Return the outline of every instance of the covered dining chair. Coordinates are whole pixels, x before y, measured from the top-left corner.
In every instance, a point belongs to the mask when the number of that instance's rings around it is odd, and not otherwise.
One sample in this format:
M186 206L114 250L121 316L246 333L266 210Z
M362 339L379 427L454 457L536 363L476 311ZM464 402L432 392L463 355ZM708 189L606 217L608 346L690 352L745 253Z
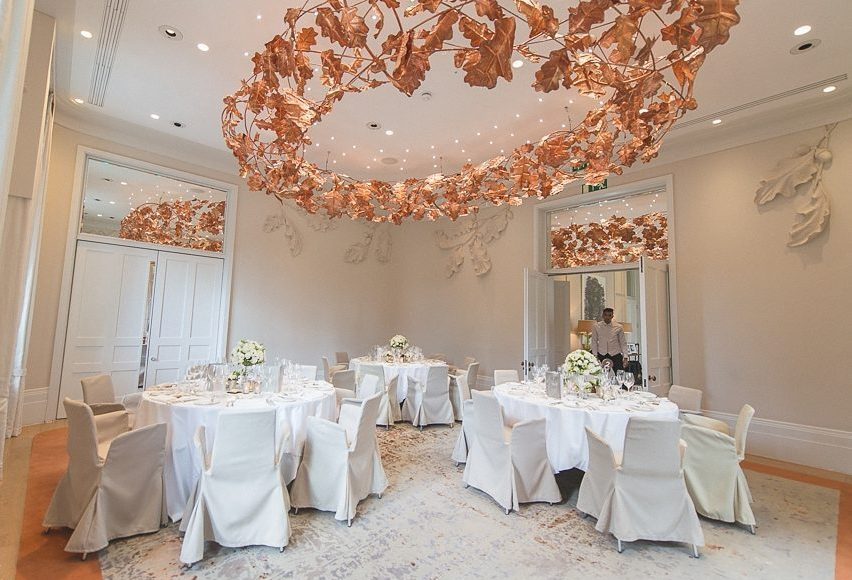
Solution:
M327 357L323 356L322 360L324 375L324 380L327 382L331 382L333 376L336 372L348 369L348 365L341 364L331 365Z
M185 533L180 554L181 562L190 565L204 558L204 542L211 540L223 546L232 547L263 545L283 549L288 543L291 532L289 522L289 498L279 465L284 442L276 441L276 412L273 408L256 411L224 412L218 416L212 451L208 455L204 425L199 427L195 436L195 445L200 450L201 474L193 492L189 497L180 528Z
M164 497L163 468L165 455L166 425L161 423L130 431L124 411L94 416L89 405L66 398L63 402L68 420L68 469L56 489L43 521L44 528L66 527L74 530L65 547L65 551L86 554L101 550L113 539L157 531L167 520Z
M625 436L624 452L620 464L614 452L604 450L610 446L602 439L589 437L590 455L589 468L581 484L580 495L583 499L582 508L578 496L578 509L591 513L599 508L596 529L603 533L610 533L617 539L618 551L622 551L622 542L641 540L681 542L691 544L694 556L698 558L698 546L704 546L704 536L692 501L687 492L682 469L682 445L680 441L680 423L675 420L656 420L633 416L629 419Z
M520 503L535 502L557 503L562 500L546 453L545 432L546 419L542 418L519 422L510 427L505 426L501 407L497 399L490 394L473 391L474 438L468 453L463 478L465 487L473 487L490 495L508 514L513 509L518 511Z
M685 414L681 436L688 445L684 460L684 474L687 488L698 513L711 519L727 522L738 522L748 527L755 534L756 521L750 504L753 500L745 475L740 464L745 456L746 439L749 426L755 411L750 405L744 405L739 414L734 436L729 436L727 423L704 417Z
M668 394L668 399L677 405L681 413L701 414L702 395L702 391L697 389L672 384Z
M455 419L461 421L463 412L462 405L463 401L471 398L471 391L476 385L480 363L476 362L471 362L464 371L459 374L450 375L449 395Z
M451 456L452 460L456 462L456 466L467 462L467 457L475 435L474 425L475 421L473 410L473 398L463 402L463 415L462 428L459 433L454 449Z
M519 376L518 371L510 369L508 370L494 370L493 376L494 378L494 386L509 382L519 382Z
M291 489L292 504L294 508L310 508L334 512L335 519L345 521L351 526L359 502L371 494L377 494L379 498L387 486L387 479L382 465L377 443L375 426L381 402L381 395L375 394L361 401L344 399L338 424L314 416L308 417L307 432L301 464Z
M101 374L82 378L80 382L82 389L84 402L90 406L94 415L98 415L112 412L125 410L125 406L117 402L111 376L107 374Z
M341 401L347 398L356 398L356 373L354 369L336 372L332 378L332 384L335 391L337 408L340 409Z
M366 398L376 393L381 394L379 409L376 421L376 425L384 426L388 428L395 423L401 421L402 417L400 407L397 398L396 378L389 382L385 381L384 369L377 365L363 365L361 369L362 381L360 398ZM375 378L367 380L368 376Z
M421 383L412 377L408 379L408 392L402 408L402 420L411 421L413 426L422 428L427 425L434 424L443 424L450 425L454 424L455 418L449 396L449 389L448 370L446 366L429 366L425 383Z
M336 363L338 365L342 365L348 368L350 361L350 357L348 352L344 351L338 351L335 353Z

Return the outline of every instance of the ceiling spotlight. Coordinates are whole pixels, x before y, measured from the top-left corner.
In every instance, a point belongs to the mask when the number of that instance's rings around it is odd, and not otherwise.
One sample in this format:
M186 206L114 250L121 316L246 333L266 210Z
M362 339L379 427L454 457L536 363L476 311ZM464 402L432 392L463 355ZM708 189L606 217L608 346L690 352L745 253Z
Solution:
M810 25L802 25L804 26L800 26L794 30L793 34L796 36L801 36L806 34L810 32L812 29Z
M103 217L103 214L99 214L101 213L97 214L97 217Z
M256 18L258 21L262 19L262 15L261 14L257 14Z
M394 135L394 131L392 130L386 130L385 133L388 136L390 136Z
M73 98L72 101L77 104L83 104L85 101L82 99L78 97L77 98Z
M250 53L247 51L246 51L242 54L246 57L248 57Z
M512 61L512 67L518 69L516 68L521 68L524 64L525 63L521 60L519 59Z
M180 30L172 26L163 24L165 25L159 25L158 29L162 36L167 40L179 41L183 39L183 35Z
M825 93L830 93L836 90L836 86L832 85L830 85L825 87L821 90Z
M125 186L129 184L125 181L123 181L119 183L123 186Z
M109 203L112 205L114 205L117 203L113 200L112 199Z
M713 125L718 125L722 123L722 120L720 119L714 119L712 122Z
M821 43L821 39L809 39L799 43L795 45L789 50L790 54L801 54L809 51L818 47Z
M205 52L209 51L209 46L203 43L199 43L196 45L199 51Z
M89 39L93 38L93 34L90 31L86 30L81 30L80 33L81 36L87 39Z
M150 116L151 119L157 120L161 117L159 115L155 113L151 113Z

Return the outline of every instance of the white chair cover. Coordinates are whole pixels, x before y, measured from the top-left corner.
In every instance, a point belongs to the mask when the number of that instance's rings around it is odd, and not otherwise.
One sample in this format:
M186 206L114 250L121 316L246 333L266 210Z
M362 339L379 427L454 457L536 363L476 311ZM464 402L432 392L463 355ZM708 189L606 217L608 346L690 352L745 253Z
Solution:
M750 505L752 498L746 477L740 465L745 455L745 441L749 425L755 409L746 404L740 411L734 438L712 427L703 417L685 416L681 435L688 445L684 460L684 475L687 488L698 513L712 519L728 522L738 522L748 526L756 526L756 521Z
M403 420L411 421L412 425L421 427L432 424L453 424L455 420L452 406L449 397L449 387L448 370L446 366L429 366L425 385L420 383L413 377L409 377L407 396L403 404L402 415Z
M57 487L43 522L45 528L64 527L75 529L64 550L84 554L97 551L107 546L112 539L156 531L167 521L163 488L163 467L165 454L166 424L155 424L133 431L128 430L126 413L113 413L99 416L112 422L105 432L98 433L95 416L87 405L65 398L64 405L68 419L68 469ZM111 435L115 436L99 444L99 439L105 439ZM120 426L123 415L123 432Z
M312 380L316 380L317 370L317 365L295 365L296 372L304 379L314 381Z
M471 388L476 386L477 379L480 363L476 362L472 362L467 366L467 370L462 373L450 376L450 383L449 394L455 420L462 420L463 413L462 402L471 398Z
M348 364L340 364L330 365L329 361L327 357L323 356L322 361L324 373L324 381L331 382L333 375L338 372L344 370L348 369Z
M577 509L583 513L591 515L597 519L600 515L603 504L612 492L615 473L620 461L606 441L591 430L592 429L585 427L589 450L589 463L580 488L577 503Z
M451 456L457 465L467 462L467 457L475 435L475 428L474 430L475 419L473 409L473 400L470 399L463 402L463 417L462 428L459 433L456 444Z
M683 542L697 546L704 546L704 536L692 501L687 492L681 466L680 437L680 425L679 421L657 420L631 417L627 425L623 458L620 466L614 470L612 486L601 507L596 529L603 533L611 533L620 541L650 540ZM592 474L590 485L601 480L596 474Z
M697 414L701 414L701 408L703 392L700 390L673 384L670 388L668 395L669 400L675 403L679 408L681 412Z
M106 374L100 374L81 379L81 384L84 402L92 408L92 412L96 415L117 411L124 410L124 406L116 401L113 384L111 380L111 376Z
M379 365L365 365L361 367L362 377L362 391L359 395L360 398L366 398L377 392L382 394L376 425L388 427L402 419L400 406L397 400L396 378L389 383L385 382L384 369ZM373 377L377 380L369 379L369 385L364 386L369 377Z
M348 398L356 398L356 374L355 370L337 371L332 377L332 381L335 391L337 407L339 412L342 400Z
M180 528L185 534L179 559L188 565L203 559L205 540L213 540L223 546L234 547L253 545L264 545L282 548L288 544L290 535L288 494L279 468L282 445L275 442L276 414L274 410L228 412L219 415L211 454L207 455L206 432L202 425L194 437L202 459L201 473L195 489L188 500Z
M520 422L510 428L504 425L502 411L496 398L485 393L473 391L474 438L468 454L463 479L465 484L476 488L490 495L507 513L512 509L518 510L520 503L543 501L554 503L561 501L561 496L547 457L545 441L545 418Z
M381 494L387 486L387 479L381 463L375 432L375 426L382 398L378 393L361 401L345 399L338 424L314 417L309 417L307 435L301 464L291 490L292 505L296 508L310 507L323 511L333 511L337 520L345 520L350 524L356 513L357 504L370 494Z
M518 371L514 370L494 370L494 386L496 386L508 382L519 382L519 376Z

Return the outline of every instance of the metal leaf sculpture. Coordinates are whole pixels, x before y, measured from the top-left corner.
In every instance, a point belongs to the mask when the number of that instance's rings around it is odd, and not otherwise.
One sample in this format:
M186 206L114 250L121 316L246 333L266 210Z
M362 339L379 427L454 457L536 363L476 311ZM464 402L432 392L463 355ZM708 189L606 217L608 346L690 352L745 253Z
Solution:
M142 204L132 209L120 222L119 238L151 243L217 252L222 252L225 215L225 201L215 201L193 199L188 201L178 200L163 202Z
M761 181L755 195L755 203L760 206L772 201L779 195L790 198L796 195L803 186L807 186L808 202L797 211L797 219L791 228L787 245L791 247L801 246L811 240L824 230L828 223L830 215L830 199L822 181L823 173L833 156L829 148L831 134L836 127L836 123L825 127L825 134L815 146L801 146L797 148L793 157L780 161L769 176Z
M551 264L553 268L561 268L631 262L638 261L642 255L655 260L668 260L668 251L667 218L662 212L651 212L631 219L621 216L613 216L603 221L583 224L576 224L551 230Z
M708 53L728 40L731 27L739 23L738 0L581 0L565 11L531 0L415 0L403 11L398 0L364 0L350 4L343 0L322 0L284 11L285 28L253 56L253 73L234 94L224 98L223 135L252 191L264 191L280 200L291 199L308 212L399 224L406 219L457 218L477 211L483 204L518 205L529 196L543 198L562 190L565 184L580 179L595 184L639 159L646 163L656 156L663 138L680 117L698 106L693 96L694 80ZM468 163L456 174L438 174L391 183L379 180L358 180L305 161L305 150L311 143L308 133L344 96L389 84L410 97L422 83L431 67L430 58L438 52L451 52L468 86L494 88L500 79L512 81L511 59L518 56L539 65L533 89L543 92L572 89L605 101L575 126L549 133L537 141L476 165ZM317 72L327 92L316 100L306 97L306 84ZM516 39L519 20L531 31L527 39Z
M445 270L448 278L453 276L460 271L465 259L465 250L469 253L475 274L480 277L490 271L492 264L488 253L487 246L501 237L508 225L509 220L513 217L510 207L507 206L488 218L480 218L476 213L460 232L451 235L442 230L437 231L435 235L436 243L440 249L451 250L451 256Z

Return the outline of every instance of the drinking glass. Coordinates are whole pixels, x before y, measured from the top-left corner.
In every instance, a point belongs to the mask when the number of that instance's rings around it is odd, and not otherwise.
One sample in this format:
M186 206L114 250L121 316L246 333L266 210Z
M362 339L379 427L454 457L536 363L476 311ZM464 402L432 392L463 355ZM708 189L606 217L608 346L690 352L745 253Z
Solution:
M632 372L627 372L624 376L625 381L624 382L625 387L627 388L628 392L631 392L635 382L635 378Z

